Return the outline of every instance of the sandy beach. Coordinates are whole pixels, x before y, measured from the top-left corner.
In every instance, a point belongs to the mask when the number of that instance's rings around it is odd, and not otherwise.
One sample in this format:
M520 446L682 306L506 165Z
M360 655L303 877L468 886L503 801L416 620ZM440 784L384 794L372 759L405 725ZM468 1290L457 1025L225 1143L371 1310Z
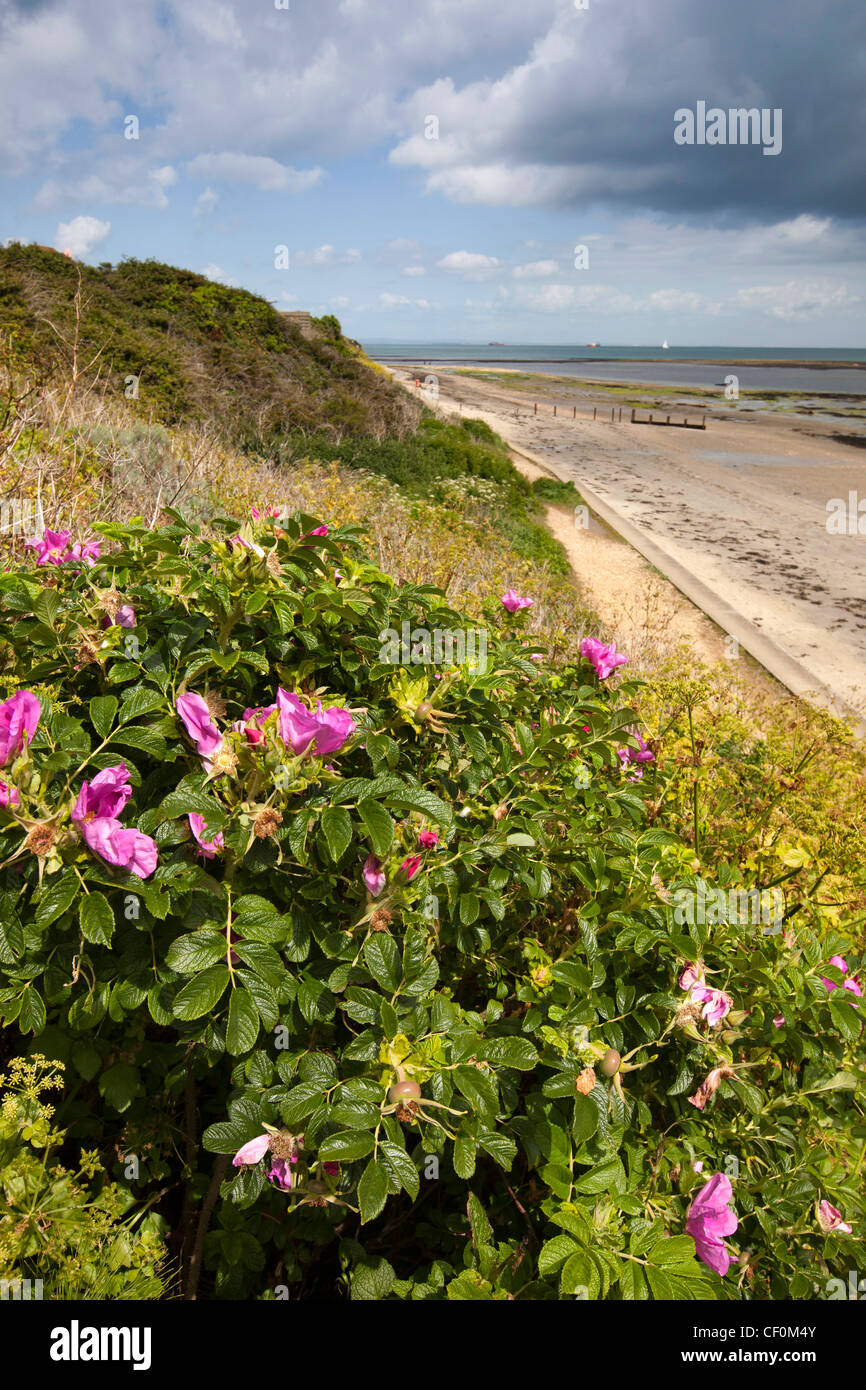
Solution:
M827 502L854 492L866 499L866 453L854 444L839 442L840 423L813 417L746 411L708 416L706 431L630 424L626 409L621 422L580 417L604 396L537 378L537 391L467 375L438 370L439 406L485 419L523 458L576 485L590 506L720 626L714 642L710 625L699 636L704 655L728 656L733 637L788 688L838 712L866 719L866 535L832 535L827 530ZM592 535L577 528L571 552L580 570L581 541L592 547ZM417 373L400 368L394 374L411 385ZM846 426L842 433L857 438L858 430Z

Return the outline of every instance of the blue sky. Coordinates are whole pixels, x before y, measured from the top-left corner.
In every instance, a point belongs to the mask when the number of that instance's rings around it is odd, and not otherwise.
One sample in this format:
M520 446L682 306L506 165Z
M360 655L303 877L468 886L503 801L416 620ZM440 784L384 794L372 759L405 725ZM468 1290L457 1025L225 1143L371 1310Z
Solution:
M147 0L117 5L98 0L0 0L0 237L67 247L89 263L153 256L256 291L283 307L337 313L350 335L363 339L588 343L863 346L866 273L863 62L866 8L801 0L729 0L723 7L690 0L492 0L290 0ZM733 106L780 112L781 152L765 156L761 144L676 144L675 113L701 102L726 113ZM288 247L289 268L275 267L277 247Z

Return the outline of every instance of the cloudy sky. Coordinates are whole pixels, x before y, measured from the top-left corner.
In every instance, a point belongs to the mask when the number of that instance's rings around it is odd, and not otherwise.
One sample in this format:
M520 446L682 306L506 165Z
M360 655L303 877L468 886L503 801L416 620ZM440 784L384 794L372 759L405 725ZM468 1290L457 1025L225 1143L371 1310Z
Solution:
M250 288L285 307L337 313L350 334L363 339L647 344L863 347L866 336L866 5L853 0L478 0L0 0L0 238L52 244L92 263L150 256ZM779 154L764 154L763 144L677 144L675 113L702 103L723 111L740 106L781 113Z

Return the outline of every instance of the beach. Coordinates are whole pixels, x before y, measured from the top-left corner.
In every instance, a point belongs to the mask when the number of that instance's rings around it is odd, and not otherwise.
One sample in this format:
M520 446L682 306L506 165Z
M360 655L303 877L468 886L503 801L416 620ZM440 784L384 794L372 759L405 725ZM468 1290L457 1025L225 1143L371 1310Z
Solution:
M527 461L576 486L592 510L617 531L717 625L718 659L730 659L740 646L792 691L832 710L866 722L866 534L831 534L828 530L828 502L866 496L866 458L859 429L811 416L749 410L707 411L706 430L631 424L629 408L610 422L610 397L545 379L511 384L501 368L495 381L437 369L439 407L484 419ZM579 573L581 550L594 542L577 515L571 552ZM394 374L413 388L417 372L399 365ZM586 418L594 403L605 418ZM673 419L684 418L672 396ZM705 656L715 644L704 632ZM688 406L693 421L700 417L694 405Z

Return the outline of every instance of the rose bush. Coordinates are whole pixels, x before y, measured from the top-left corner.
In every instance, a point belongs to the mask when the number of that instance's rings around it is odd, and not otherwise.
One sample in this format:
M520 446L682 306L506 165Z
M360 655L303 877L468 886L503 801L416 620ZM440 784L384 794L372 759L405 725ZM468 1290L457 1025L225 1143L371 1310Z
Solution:
M469 627L437 589L393 581L370 564L354 528L329 529L308 515L281 522L267 506L250 522L222 519L212 542L177 515L171 527L99 525L101 544L0 576L0 775L0 1001L6 1046L25 1035L79 1078L57 1119L104 1154L137 1155L138 1177L113 1176L165 1219L189 1295L209 1287L219 1296L468 1299L814 1298L856 1264L863 1219L862 1015L856 942L841 931L742 923L735 912L683 913L684 896L700 902L707 874L696 849L664 826L657 760L638 732L622 653L589 638L577 667L557 667L526 640L526 601L490 600L487 668L395 667L382 659L385 630Z

